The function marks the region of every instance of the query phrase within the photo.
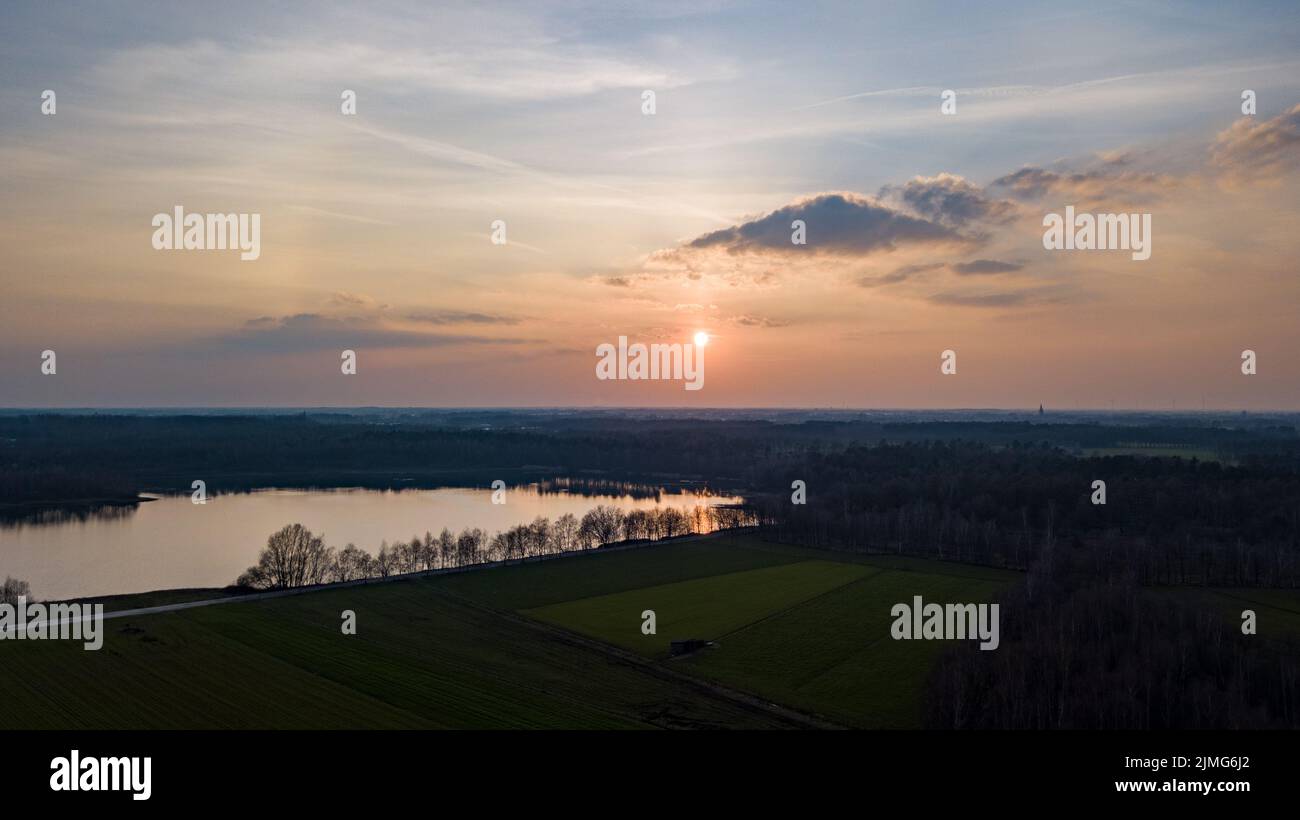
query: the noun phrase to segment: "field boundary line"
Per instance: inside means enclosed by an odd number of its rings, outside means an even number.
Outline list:
[[[766,548],[757,544],[793,548],[815,553],[854,557],[865,560],[876,558],[895,558],[929,562],[940,566],[951,565],[979,570],[986,570],[1011,573],[1018,576],[1025,576],[1024,570],[961,561],[957,561],[891,552],[861,552],[817,547],[778,541],[773,541],[757,538],[756,545],[749,548],[776,553],[776,549]],[[925,574],[938,575],[996,582],[1009,580],[977,575],[964,575],[947,572],[924,570]],[[897,567],[886,567],[887,570],[903,572],[920,571]],[[862,563],[858,560],[838,560],[839,563]],[[837,560],[830,558],[825,558],[821,560]]]
[[[1208,591],[1217,596],[1231,600],[1238,601],[1294,615],[1300,615],[1300,610],[1291,609],[1287,607],[1281,606],[1257,599],[1246,597],[1210,587]],[[1285,588],[1259,588],[1263,590],[1282,589]]]
[[[870,568],[876,570],[863,576],[846,581],[831,588],[815,594],[805,599],[791,604],[779,610],[775,611],[720,635],[714,640],[720,641],[724,638],[734,635],[799,608],[812,603],[822,598],[857,584],[891,571],[883,568]]]

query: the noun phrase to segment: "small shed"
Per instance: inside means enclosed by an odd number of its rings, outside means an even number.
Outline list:
[[[712,641],[701,639],[683,639],[670,641],[670,656],[678,656],[691,653],[712,645]]]

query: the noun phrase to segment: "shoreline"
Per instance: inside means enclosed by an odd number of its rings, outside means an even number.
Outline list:
[[[281,589],[263,590],[237,586],[176,588],[80,598],[75,597],[52,601],[38,601],[43,604],[103,604],[105,618],[158,613],[226,603],[274,598],[360,586],[456,574],[598,554],[650,548],[658,546],[730,536],[756,531],[758,527],[739,527],[716,530],[710,533],[685,535],[662,539],[612,543],[594,548],[472,564],[375,577]],[[213,593],[212,597],[179,600],[143,606],[139,605],[155,599],[192,594]],[[134,606],[110,608],[112,602],[124,603],[131,602]]]

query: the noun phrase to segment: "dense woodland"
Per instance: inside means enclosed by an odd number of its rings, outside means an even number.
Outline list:
[[[948,648],[932,674],[926,694],[926,722],[933,728],[1096,729],[1229,729],[1300,728],[1300,639],[1276,628],[1264,613],[1256,634],[1244,634],[1235,613],[1252,605],[1240,601],[1232,608],[1212,594],[1197,598],[1186,589],[1143,587],[1118,552],[1103,557],[1091,548],[1055,543],[1040,550],[1023,581],[1001,600],[1001,643],[997,651],[985,652],[962,642]]]
[[[600,412],[516,411],[359,411],[355,413],[208,415],[106,414],[0,414],[0,499],[115,497],[127,486],[133,491],[189,492],[191,480],[202,478],[214,492],[263,486],[401,486],[472,485],[492,478],[572,476],[629,480],[667,477],[708,481],[750,490],[779,489],[771,483],[793,467],[803,474],[849,447],[883,443],[952,442],[983,444],[991,451],[1039,444],[1077,455],[1097,448],[1136,447],[1157,456],[1177,449],[1211,453],[1229,463],[1262,463],[1294,473],[1300,470],[1300,438],[1290,417],[1170,421],[1139,416],[1133,424],[1034,421],[907,421],[729,418],[719,412],[665,417]],[[819,476],[803,475],[812,487]]]
[[[1286,459],[1255,458],[1237,467],[1176,457],[1116,456],[1081,458],[1042,444],[997,448],[975,442],[914,442],[899,444],[849,447],[834,453],[815,453],[767,478],[764,484],[788,487],[795,479],[807,482],[807,504],[791,504],[789,489],[754,498],[764,520],[782,540],[813,546],[869,552],[892,552],[1027,570],[1045,547],[1060,543],[1083,546],[1100,562],[1121,561],[1141,583],[1295,587],[1300,584],[1300,472]],[[1093,481],[1105,481],[1106,503],[1093,504]]]

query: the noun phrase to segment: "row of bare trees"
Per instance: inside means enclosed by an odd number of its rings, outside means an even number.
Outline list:
[[[697,506],[690,510],[665,507],[625,511],[611,505],[597,505],[580,519],[568,512],[553,521],[545,516],[491,535],[478,528],[467,528],[456,534],[445,528],[436,536],[429,532],[406,541],[383,542],[375,555],[350,543],[338,550],[327,546],[322,538],[299,524],[288,525],[270,536],[257,562],[236,580],[236,585],[260,589],[282,589],[460,567],[592,549],[620,542],[652,541],[754,525],[757,519],[749,509],[736,506]]]

